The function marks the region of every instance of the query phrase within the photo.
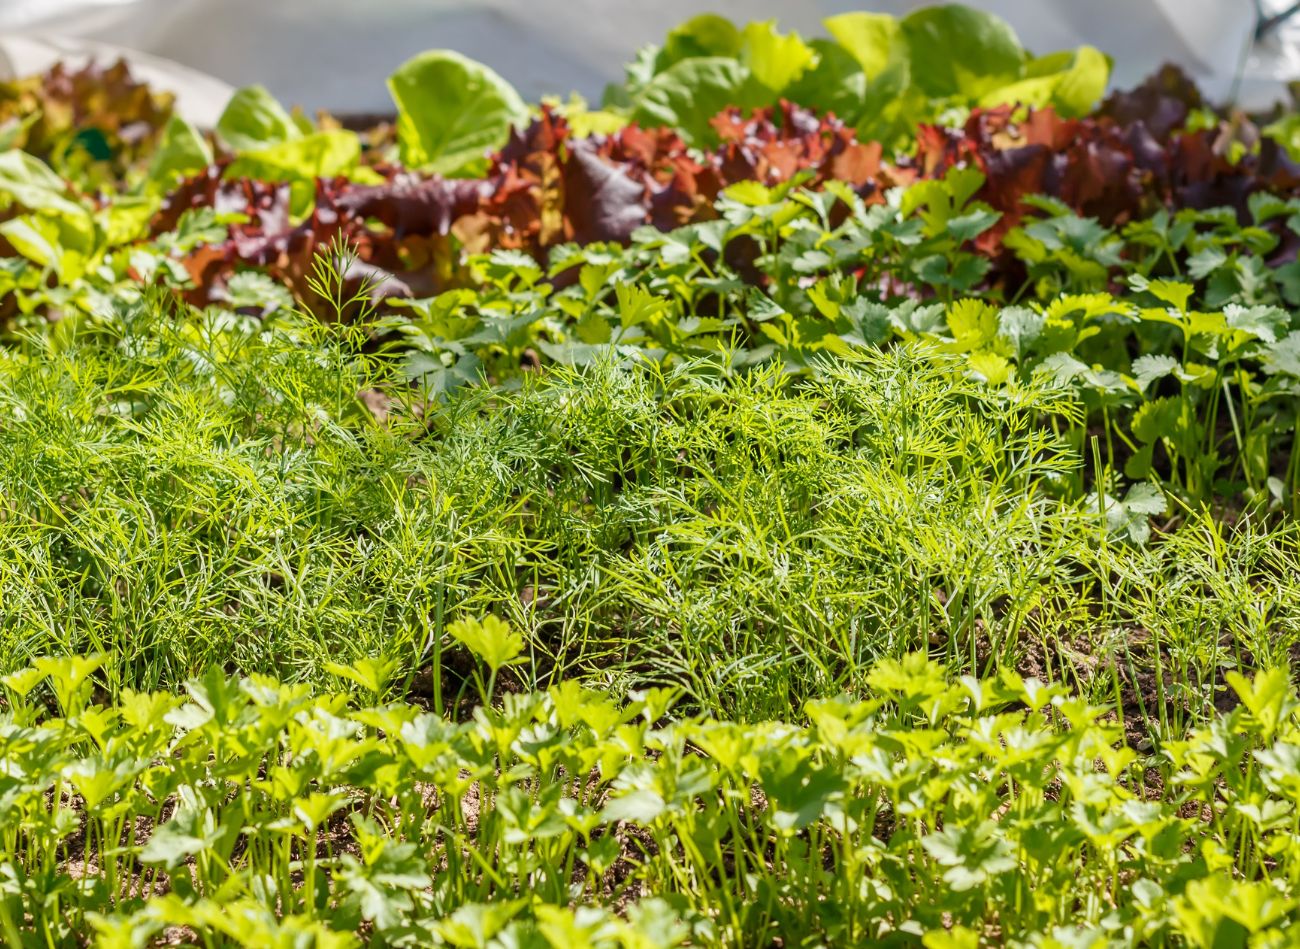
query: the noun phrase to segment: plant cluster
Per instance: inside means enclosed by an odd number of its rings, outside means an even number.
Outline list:
[[[0,738],[6,762],[0,836],[0,929],[11,944],[63,942],[90,927],[103,946],[134,946],[176,931],[259,945],[355,946],[358,932],[383,945],[652,947],[710,943],[754,945],[802,933],[801,945],[923,941],[926,946],[974,946],[993,938],[1018,946],[1153,944],[1284,946],[1300,911],[1297,876],[1300,703],[1284,672],[1230,678],[1241,706],[1216,717],[1148,762],[1116,744],[1118,728],[1063,688],[1011,675],[951,683],[942,666],[916,655],[875,665],[867,679],[878,699],[810,702],[803,727],[772,720],[746,725],[671,714],[672,692],[652,689],[620,702],[569,682],[544,692],[514,694],[458,723],[408,704],[385,702],[392,667],[381,659],[330,667],[349,693],[318,694],[263,677],[228,679],[216,671],[186,685],[187,696],[132,691],[109,707],[88,700],[96,659],[43,660],[2,680],[11,704]],[[492,617],[454,628],[493,674],[523,651],[523,639]],[[47,687],[58,714],[45,714],[37,697]]]
[[[717,219],[665,232],[641,227],[626,245],[566,245],[553,251],[547,272],[519,253],[500,251],[470,259],[477,286],[391,304],[407,316],[385,322],[408,346],[407,371],[434,392],[475,380],[484,371],[501,381],[538,356],[572,366],[610,358],[666,363],[713,357],[734,368],[778,363],[787,371],[817,375],[826,357],[860,361],[873,346],[919,343],[962,356],[974,377],[995,388],[1048,379],[1071,390],[1086,411],[1046,420],[1083,455],[1090,436],[1100,433],[1105,468],[1138,481],[1154,476],[1190,503],[1241,495],[1294,510],[1298,474],[1294,419],[1300,328],[1287,308],[1298,303],[1294,252],[1279,260],[1279,249],[1294,243],[1297,202],[1262,193],[1250,197],[1245,225],[1228,209],[1157,214],[1116,228],[1073,213],[1059,201],[1041,196],[1022,200],[1018,225],[1003,231],[996,263],[978,249],[1005,217],[980,197],[988,179],[967,166],[899,192],[885,205],[868,204],[842,182],[830,181],[821,192],[745,183],[722,192]],[[1094,481],[1078,476],[1068,487],[1077,496]]]
[[[152,278],[120,261],[130,250],[177,229],[189,209],[218,210],[202,239],[182,250],[191,302],[223,302],[230,277],[245,269],[264,271],[312,305],[305,278],[313,258],[342,237],[386,277],[387,293],[422,295],[464,282],[461,256],[494,248],[525,249],[544,263],[557,243],[625,240],[642,223],[665,229],[714,217],[718,193],[735,182],[841,181],[876,203],[893,187],[942,175],[954,165],[978,168],[987,178],[979,197],[1004,214],[1000,225],[982,236],[978,249],[995,260],[1025,196],[1048,193],[1080,213],[1114,225],[1165,209],[1232,207],[1244,217],[1246,197],[1260,190],[1291,193],[1300,179],[1288,155],[1290,128],[1278,121],[1264,129],[1210,112],[1182,74],[1167,69],[1134,91],[1114,94],[1088,115],[1104,91],[1108,65],[1094,49],[1030,59],[1000,20],[953,4],[903,18],[848,13],[826,21],[833,38],[808,44],[765,23],[739,29],[713,15],[692,20],[642,56],[608,109],[593,113],[577,102],[544,104],[532,113],[492,70],[448,51],[413,58],[392,75],[395,125],[358,134],[325,116],[315,122],[283,108],[259,86],[240,90],[209,136],[171,115],[168,100],[133,82],[123,66],[63,71],[9,85],[0,102],[7,143],[28,149],[23,161],[0,171],[0,199],[8,209],[0,229],[0,255],[12,270],[35,269],[66,282]],[[719,68],[740,86],[715,85]],[[962,70],[935,68],[959,58]]]

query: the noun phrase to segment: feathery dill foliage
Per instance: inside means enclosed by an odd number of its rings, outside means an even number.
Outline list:
[[[210,664],[322,682],[322,663],[340,656],[391,654],[411,673],[444,645],[446,620],[462,612],[500,611],[533,633],[536,676],[573,672],[688,684],[698,702],[727,707],[743,693],[755,712],[852,684],[855,664],[871,655],[918,646],[938,624],[958,648],[988,605],[1051,576],[1065,549],[1041,524],[1072,516],[1031,489],[1070,462],[1032,427],[1027,410],[1049,395],[1025,392],[1018,401],[962,383],[941,358],[899,351],[795,383],[777,369],[727,378],[710,367],[558,369],[511,391],[474,390],[428,412],[405,404],[385,356],[361,353],[345,331],[302,320],[263,325],[225,314],[179,321],[144,303],[111,328],[64,341],[36,336],[0,354],[0,467],[4,661],[12,669],[36,655],[85,650],[109,654],[109,688],[173,685]],[[939,586],[960,609],[939,617],[926,603]]]
[[[964,382],[945,359],[923,352],[865,356],[858,365],[829,366],[816,381],[790,379],[777,367],[737,377],[700,362],[673,369],[603,365],[530,377],[516,390],[473,389],[433,408],[412,404],[386,356],[363,351],[364,332],[303,320],[264,324],[210,311],[200,319],[177,319],[155,303],[143,303],[98,330],[68,339],[35,335],[0,353],[0,457],[3,660],[10,669],[50,652],[103,652],[109,688],[174,685],[212,663],[322,682],[327,660],[384,653],[412,674],[445,646],[446,624],[454,615],[497,610],[532,633],[533,679],[571,672],[681,683],[707,708],[745,694],[754,714],[853,684],[857,664],[869,656],[916,647],[938,629],[958,654],[971,645],[972,623],[994,602],[1050,577],[1068,551],[1041,526],[1074,516],[1034,490],[1071,461],[1032,424],[1032,411],[1059,397],[1040,391],[996,394]],[[937,584],[961,607],[945,618],[926,606]]]
[[[184,319],[150,299],[77,336],[33,335],[0,352],[0,664],[13,670],[44,654],[99,653],[108,657],[102,676],[107,689],[173,687],[211,665],[328,685],[327,663],[383,654],[398,664],[397,686],[429,696],[440,710],[466,693],[470,664],[447,630],[457,616],[498,613],[527,634],[527,659],[507,679],[528,688],[577,674],[615,689],[661,683],[684,687],[688,705],[748,718],[781,717],[807,698],[862,690],[862,671],[874,658],[927,649],[976,674],[1043,656],[1062,665],[1041,669],[1102,696],[1152,661],[1168,661],[1201,698],[1176,705],[1201,709],[1222,665],[1283,660],[1300,624],[1290,589],[1295,532],[1201,522],[1147,548],[1101,540],[1096,509],[1057,497],[1081,462],[1038,421],[1078,411],[1060,388],[1037,382],[992,388],[968,377],[954,358],[916,345],[820,364],[813,375],[789,376],[777,365],[740,374],[699,359],[674,367],[602,363],[524,376],[516,386],[469,387],[436,404],[415,400],[394,358],[369,346],[365,326],[282,318],[264,323],[214,311]],[[1273,597],[1256,596],[1261,582],[1275,583]]]
[[[246,669],[275,669],[290,677],[310,676],[343,645],[359,654],[387,649],[414,654],[412,617],[429,581],[473,603],[466,584],[494,560],[508,563],[515,555],[494,524],[467,507],[451,515],[439,505],[428,458],[396,424],[376,425],[357,395],[382,379],[383,363],[355,355],[339,333],[312,322],[281,322],[270,328],[223,313],[179,322],[144,304],[117,327],[56,344],[35,336],[1,357],[3,527],[4,644],[8,662],[21,665],[29,655],[80,649],[114,655],[107,673],[111,686],[172,684],[213,662]],[[424,552],[435,545],[455,553],[425,562]]]

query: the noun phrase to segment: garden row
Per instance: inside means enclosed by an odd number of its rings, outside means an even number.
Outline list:
[[[360,939],[387,945],[661,947],[708,944],[846,945],[877,941],[958,947],[1001,941],[1028,946],[1160,944],[1286,946],[1296,900],[1300,705],[1284,673],[1231,678],[1241,707],[1170,745],[1159,768],[1146,771],[1099,708],[1016,674],[950,685],[944,668],[917,655],[876,664],[866,680],[879,699],[810,702],[805,726],[737,724],[687,717],[656,726],[672,710],[671,690],[648,690],[620,703],[569,682],[546,692],[515,694],[460,724],[406,704],[381,704],[391,667],[368,661],[336,669],[354,692],[324,695],[259,677],[227,680],[218,670],[187,686],[188,696],[134,692],[116,708],[87,703],[94,661],[44,660],[3,680],[13,705],[0,742],[9,769],[0,839],[8,856],[0,899],[0,931],[16,946],[34,929],[53,945],[92,931],[100,945],[124,947],[196,937],[203,944],[352,946]],[[524,646],[504,624],[467,622],[453,630],[494,673]],[[64,713],[45,717],[25,698],[47,681]]]

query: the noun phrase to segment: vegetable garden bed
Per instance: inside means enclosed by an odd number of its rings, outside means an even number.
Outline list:
[[[256,87],[239,92],[214,131],[193,129],[121,66],[54,72],[0,88],[0,927],[7,944],[602,946],[919,944],[1287,946],[1300,913],[1298,700],[1289,669],[1299,638],[1300,177],[1294,116],[1218,112],[1171,67],[1135,90],[1106,93],[1108,60],[1090,47],[1032,58],[996,18],[951,5],[905,17],[834,16],[820,40],[700,16],[639,56],[599,110],[573,99],[528,106],[488,68],[443,51],[415,58],[393,74],[395,121],[358,132],[288,111]]]

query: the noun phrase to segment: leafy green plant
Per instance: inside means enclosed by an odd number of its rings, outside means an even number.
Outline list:
[[[451,637],[465,646],[488,667],[490,673],[486,683],[478,676],[479,698],[486,703],[495,693],[495,686],[498,673],[503,667],[525,661],[521,656],[525,646],[522,636],[511,630],[508,624],[494,616],[488,616],[483,619],[463,618],[451,624],[447,629]]]
[[[237,91],[218,120],[216,131],[226,146],[238,156],[225,170],[226,177],[290,182],[293,190],[291,208],[295,214],[304,214],[312,208],[315,196],[315,179],[347,175],[358,176],[361,145],[356,133],[341,129],[317,129],[304,118],[291,116],[262,86],[251,86]]]
[[[449,175],[480,172],[486,165],[486,154],[504,144],[511,126],[523,123],[527,110],[515,90],[491,69],[449,50],[435,50],[418,55],[400,66],[389,79],[389,88],[397,108],[397,127],[402,161],[411,168],[426,168]]]
[[[756,22],[739,27],[717,14],[700,15],[671,30],[662,45],[646,47],[628,68],[625,82],[606,91],[606,107],[624,107],[635,122],[677,128],[689,143],[704,144],[717,138],[708,121],[725,106],[748,108],[771,105],[780,97],[820,110],[832,111],[868,138],[895,144],[919,121],[930,121],[951,109],[1014,103],[1054,107],[1065,115],[1086,114],[1102,97],[1109,77],[1110,61],[1091,46],[1038,57],[1028,55],[1009,26],[995,16],[957,3],[920,9],[900,20],[884,14],[846,12],[824,21],[830,37],[806,42],[796,34],[780,34],[773,22]]]

